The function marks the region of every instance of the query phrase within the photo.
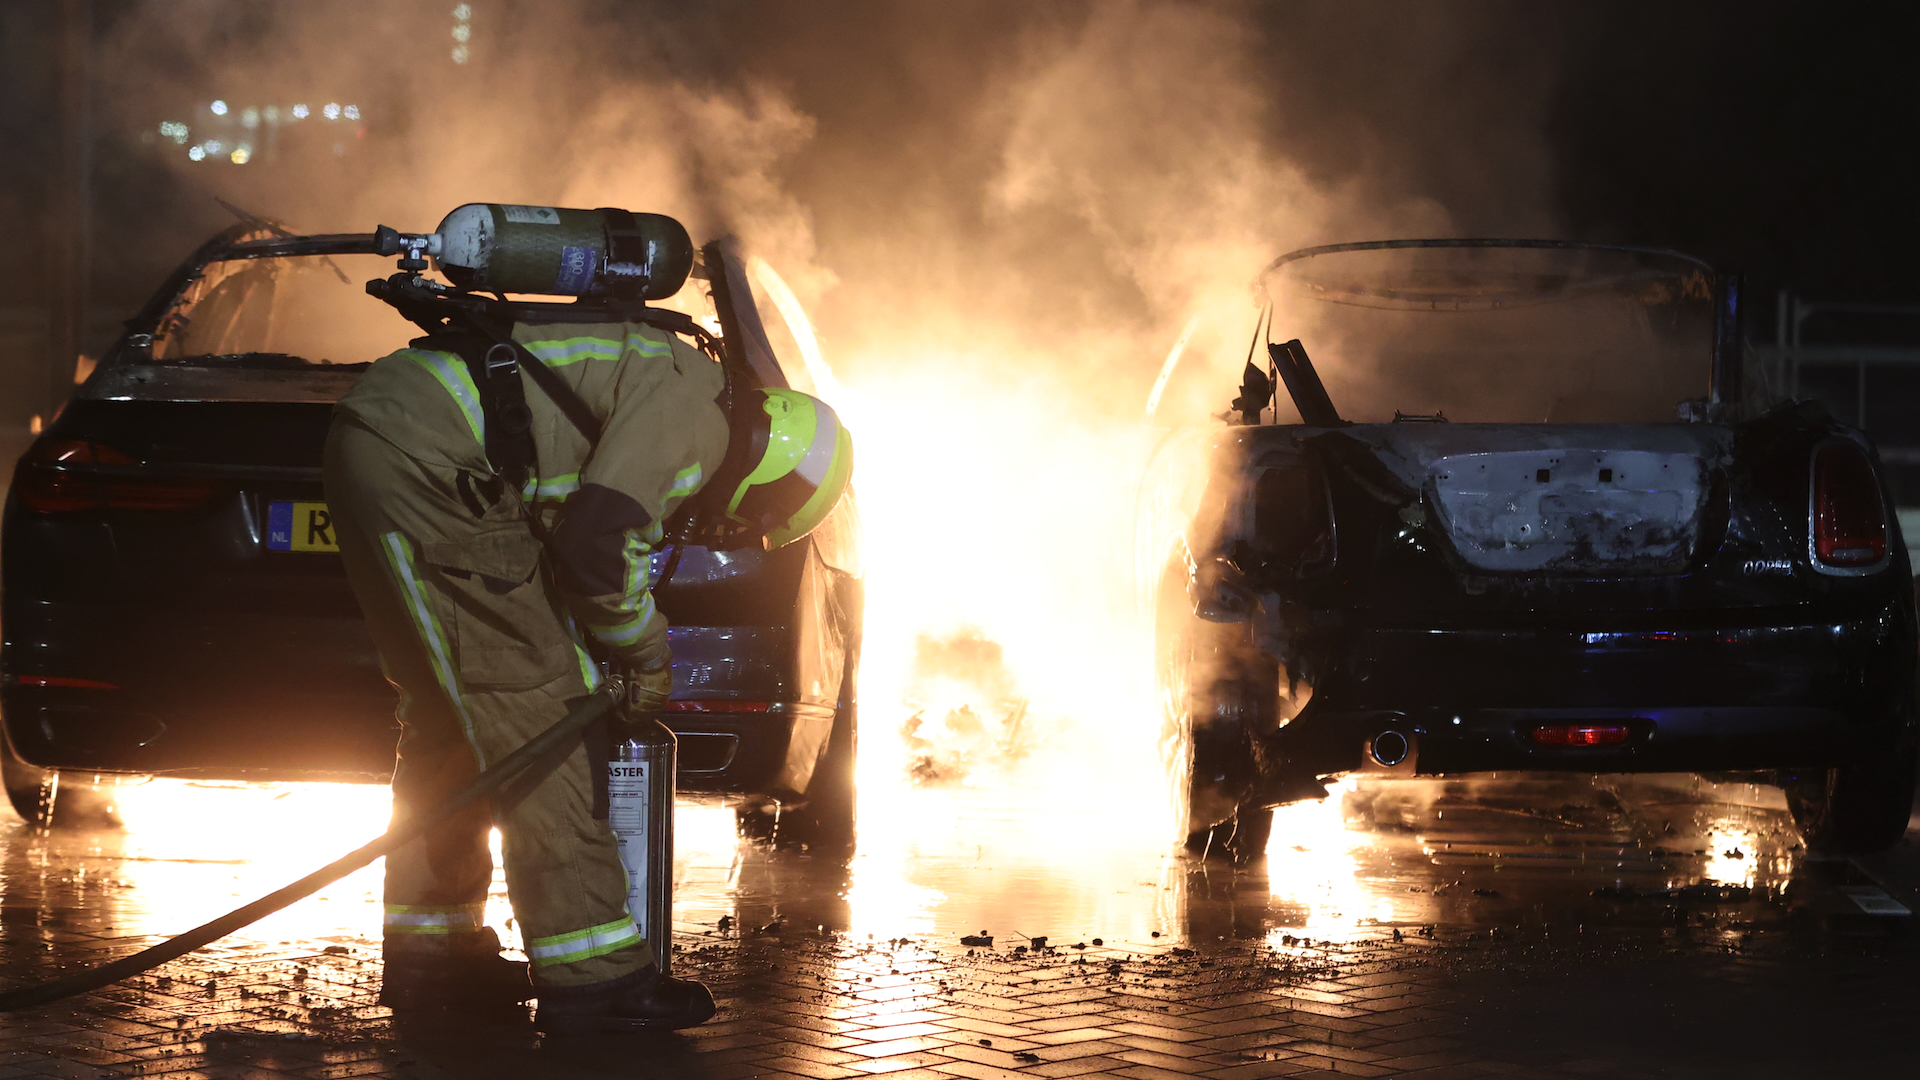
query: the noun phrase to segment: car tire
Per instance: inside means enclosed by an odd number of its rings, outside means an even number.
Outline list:
[[[1199,858],[1224,860],[1236,866],[1244,866],[1264,858],[1271,835],[1275,813],[1273,809],[1245,807],[1238,810],[1233,818],[1189,834],[1184,846],[1189,853]]]
[[[4,785],[8,802],[20,817],[35,828],[64,827],[117,828],[122,825],[111,793],[77,776],[32,765],[19,758],[5,738],[0,736],[0,780]]]
[[[19,758],[6,740],[0,737],[0,782],[4,783],[7,800],[17,814],[27,823],[36,827],[45,827],[49,824],[57,790],[58,773],[31,765]]]
[[[1240,627],[1206,622],[1193,615],[1187,598],[1184,561],[1176,557],[1167,567],[1156,604],[1156,682],[1162,717],[1161,751],[1170,783],[1184,850],[1196,856],[1244,865],[1264,856],[1273,823],[1273,810],[1243,801],[1255,786],[1254,730],[1266,717],[1248,704],[1270,684],[1277,698],[1277,663],[1235,644]]]
[[[1916,784],[1916,752],[1909,749],[1783,780],[1782,784],[1790,812],[1809,850],[1829,854],[1862,854],[1883,850],[1897,843],[1905,834],[1913,808]]]
[[[834,852],[851,850],[856,835],[857,815],[856,769],[858,757],[857,683],[859,662],[859,642],[856,634],[849,642],[833,724],[802,803],[786,806],[765,800],[736,808],[736,831],[742,838],[772,843],[778,847]]]
[[[856,835],[857,803],[855,776],[857,757],[857,704],[843,693],[829,738],[811,781],[805,802],[793,808],[783,808],[776,818],[770,839],[779,847],[803,846],[810,851],[837,851],[851,849]]]

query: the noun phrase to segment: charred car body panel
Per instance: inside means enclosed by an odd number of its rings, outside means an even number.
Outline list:
[[[154,337],[174,298],[211,265],[254,257],[371,251],[372,236],[266,239],[238,230],[203,247],[163,289],[17,467],[0,540],[5,640],[0,659],[0,707],[14,760],[51,769],[247,778],[384,777],[393,766],[395,701],[336,554],[278,550],[269,540],[273,504],[321,504],[320,459],[334,401],[365,365],[318,366],[295,360],[170,362],[154,359]],[[661,718],[680,735],[680,789],[797,799],[808,792],[837,726],[851,728],[861,615],[858,544],[850,498],[812,537],[773,552],[685,547],[661,584],[670,549],[653,559],[659,605],[672,622],[676,696]],[[724,322],[757,326],[757,314],[731,311]],[[760,382],[780,375],[765,357]],[[710,259],[732,262],[732,256],[710,246]]]
[[[1247,424],[1214,435],[1208,484],[1163,584],[1161,650],[1193,747],[1190,828],[1201,832],[1248,809],[1320,794],[1325,779],[1351,771],[1417,775],[1503,770],[1759,772],[1786,784],[1875,760],[1912,760],[1917,630],[1911,570],[1871,444],[1811,402],[1755,409],[1713,399],[1681,405],[1687,420],[1668,423],[1446,423],[1425,415],[1387,423]]]

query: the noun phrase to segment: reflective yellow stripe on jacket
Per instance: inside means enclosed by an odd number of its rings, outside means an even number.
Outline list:
[[[668,342],[644,336],[631,330],[622,341],[594,336],[579,336],[566,338],[530,341],[523,343],[530,353],[552,367],[566,366],[584,360],[618,360],[628,350],[649,358],[664,358],[672,356],[672,347]]]
[[[485,421],[478,390],[464,361],[455,354],[437,351],[406,349],[406,353],[434,376],[459,405],[477,442],[485,446]]]

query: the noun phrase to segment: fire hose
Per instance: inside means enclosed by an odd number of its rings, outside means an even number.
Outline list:
[[[606,714],[625,694],[625,683],[613,675],[562,718],[428,811],[405,818],[376,839],[287,886],[206,923],[139,952],[76,974],[0,993],[0,1013],[30,1009],[101,988],[149,970],[194,951],[290,905],[405,845],[480,799],[488,797],[529,766],[581,737],[585,728]]]

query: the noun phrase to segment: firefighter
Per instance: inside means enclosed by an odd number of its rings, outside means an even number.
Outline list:
[[[345,565],[391,682],[399,688],[402,732],[393,786],[396,819],[433,804],[555,721],[601,681],[595,652],[629,681],[634,709],[659,709],[672,687],[666,622],[649,591],[650,555],[663,542],[662,521],[714,479],[727,517],[763,530],[773,547],[804,535],[830,512],[849,480],[851,443],[830,407],[794,390],[745,392],[732,417],[716,402],[725,388],[721,365],[675,335],[642,323],[516,324],[511,337],[561,379],[600,424],[597,445],[561,402],[522,372],[523,413],[534,460],[517,488],[488,457],[490,416],[469,354],[431,337],[377,361],[338,404],[326,447],[323,478]],[[537,1024],[548,1033],[684,1027],[704,1022],[716,1009],[705,986],[665,975],[627,910],[628,879],[594,790],[606,767],[579,744],[555,767],[515,781],[492,799],[386,857],[383,1002],[395,1008],[474,1008],[538,998]],[[500,828],[508,893],[531,965],[506,960],[482,913],[491,873],[488,826]]]

